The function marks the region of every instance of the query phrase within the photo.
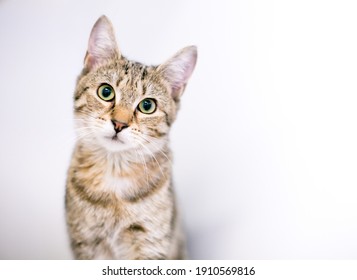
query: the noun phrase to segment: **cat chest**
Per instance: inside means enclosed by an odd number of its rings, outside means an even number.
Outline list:
[[[122,198],[126,196],[134,191],[134,184],[132,179],[127,177],[115,176],[114,176],[110,174],[107,174],[103,176],[101,187],[102,187],[103,191],[114,193],[118,198]]]

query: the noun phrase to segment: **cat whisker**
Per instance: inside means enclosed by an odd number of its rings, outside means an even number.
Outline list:
[[[102,127],[97,125],[91,125],[93,126],[79,127],[78,127],[73,130],[77,131],[86,130],[100,129]]]
[[[82,111],[76,111],[77,114],[82,115],[86,117],[93,118],[91,119],[103,121],[100,117],[99,119],[100,115],[96,116],[92,115],[91,112],[89,112],[81,110]],[[74,117],[75,121],[76,119],[80,120],[81,119],[80,116],[76,116]]]
[[[84,133],[79,135],[74,138],[75,141],[78,141],[88,137],[90,135],[95,133],[93,132],[87,132],[89,133]]]
[[[167,179],[166,175],[164,173],[160,164],[152,151],[142,143],[139,140],[136,142],[148,151],[150,156],[155,160],[162,174],[165,178],[166,179]]]
[[[154,146],[154,148],[158,151],[171,163],[171,160],[167,155],[162,149],[163,148],[160,148],[158,144],[157,139],[154,138],[146,135],[140,135],[136,134],[136,136],[142,139],[153,146]],[[148,137],[152,138],[150,139],[146,138]]]
[[[142,150],[140,150],[140,151],[136,149],[136,150],[138,154],[141,158],[141,161],[144,166],[144,171],[146,175],[147,187],[149,187],[149,175],[147,166],[144,155],[143,154]]]
[[[80,140],[86,137],[92,133],[88,133],[86,134],[77,135],[74,137],[66,138],[62,138],[58,147],[59,150],[63,150],[61,149],[67,145],[70,145],[71,143],[71,145],[79,140]]]

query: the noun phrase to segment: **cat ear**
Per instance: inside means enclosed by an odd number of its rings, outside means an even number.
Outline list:
[[[112,25],[110,21],[107,17],[103,15],[97,20],[92,29],[89,40],[87,52],[84,61],[85,68],[89,70],[95,66],[111,58],[120,57],[120,53],[117,45]]]
[[[188,81],[195,67],[197,59],[197,50],[196,46],[191,46],[184,48],[178,52],[166,62],[158,67],[158,71],[163,74],[164,78],[168,81],[171,87],[172,91],[171,93],[174,100],[178,101],[183,92]]]

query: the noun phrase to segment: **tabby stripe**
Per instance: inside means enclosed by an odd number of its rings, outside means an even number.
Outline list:
[[[142,73],[141,80],[144,80],[147,75],[147,70],[144,66]]]
[[[136,194],[135,196],[131,196],[126,198],[129,202],[134,203],[138,202],[144,199],[149,197],[154,194],[158,191],[166,185],[164,184],[168,181],[167,180],[164,176],[160,175],[160,177],[153,181],[151,180],[149,183],[149,187],[144,192]]]
[[[81,98],[81,97],[89,88],[90,87],[86,87],[80,92],[76,92],[75,97],[74,96],[75,101],[76,101]]]
[[[131,224],[128,228],[129,231],[132,232],[143,232],[145,233],[146,231],[144,227],[138,224]]]
[[[144,96],[145,95],[147,91],[147,87],[146,84],[142,84],[142,95]]]
[[[80,112],[86,105],[86,103],[82,104],[81,104],[77,106],[75,106],[75,111]]]
[[[173,198],[173,204],[170,223],[170,227],[171,231],[170,230],[171,234],[175,229],[176,227],[177,215],[177,208],[175,200]],[[172,189],[172,185],[171,188],[169,189]]]
[[[171,124],[168,113],[164,111],[165,115],[165,118],[167,126],[170,127],[171,125]]]
[[[149,130],[155,133],[155,135],[153,136],[158,137],[162,137],[167,135],[167,133],[165,132],[161,132],[157,129],[148,127]]]
[[[75,177],[72,177],[71,182],[72,188],[73,190],[76,194],[76,196],[79,196],[81,200],[83,200],[93,205],[98,206],[104,208],[108,208],[112,204],[112,200],[111,196],[107,193],[100,193],[100,194],[92,192],[93,193],[88,193],[87,189],[80,183],[77,181]]]
[[[125,71],[125,75],[129,74],[128,73],[128,70],[130,66],[129,65],[129,61],[127,64],[126,63],[124,67]]]

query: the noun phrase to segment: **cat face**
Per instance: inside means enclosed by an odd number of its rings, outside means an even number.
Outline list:
[[[192,73],[196,62],[197,52],[195,47],[188,47],[181,50],[166,62],[158,66],[148,66],[128,60],[119,53],[111,23],[103,15],[95,24],[91,33],[83,71],[78,81],[74,98],[74,107],[77,133],[79,139],[91,145],[103,148],[110,152],[118,152],[128,150],[136,150],[152,152],[160,149],[166,143],[170,127],[175,118],[179,101],[188,80]]]
[[[130,149],[140,149],[148,143],[166,139],[171,124],[176,114],[176,103],[170,94],[169,89],[162,81],[156,69],[122,59],[103,66],[88,74],[81,79],[79,89],[76,96],[75,111],[77,122],[77,131],[93,144],[98,144],[110,151],[118,151]]]

